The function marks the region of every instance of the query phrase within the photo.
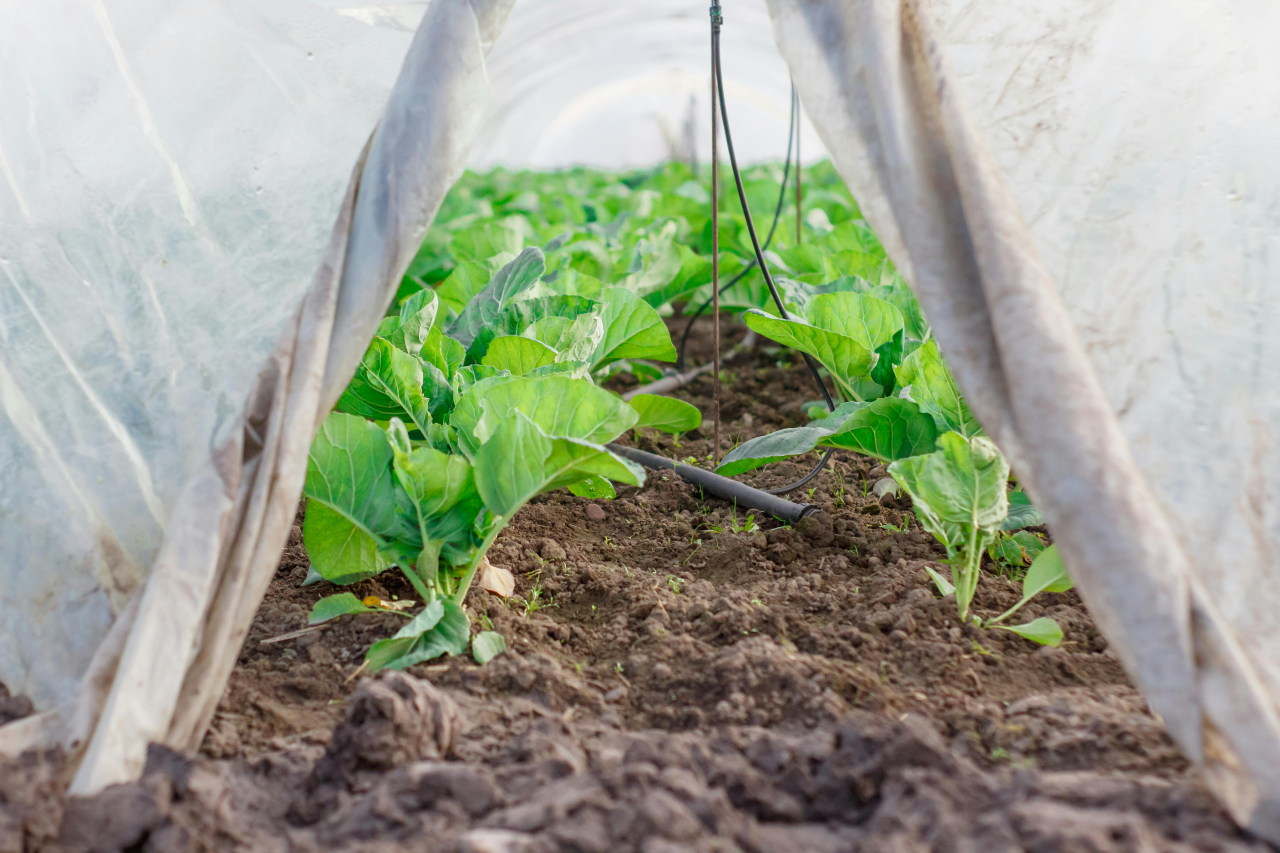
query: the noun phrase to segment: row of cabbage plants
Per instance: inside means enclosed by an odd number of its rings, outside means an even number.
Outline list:
[[[701,424],[698,409],[672,398],[641,394],[626,402],[598,384],[620,369],[647,381],[677,356],[663,316],[710,296],[710,199],[707,186],[677,162],[653,170],[623,175],[589,171],[468,173],[450,193],[355,375],[313,443],[306,482],[305,544],[312,562],[312,578],[346,586],[394,568],[403,573],[422,600],[409,605],[340,593],[320,599],[310,615],[313,625],[347,614],[376,611],[402,614],[405,626],[367,652],[369,668],[397,668],[468,649],[481,663],[503,649],[501,637],[489,631],[473,635],[463,603],[497,535],[520,508],[539,493],[562,488],[590,498],[612,499],[615,483],[642,485],[644,470],[604,446],[629,429],[653,428],[679,434]],[[953,580],[933,572],[941,593],[956,595],[961,620],[967,620],[983,551],[1014,573],[1026,569],[1024,602],[1037,591],[1070,586],[1051,550],[1020,528],[1043,522],[1021,492],[1008,492],[1008,466],[969,413],[944,364],[918,305],[829,165],[808,168],[801,232],[779,227],[766,254],[793,318],[779,318],[757,270],[743,218],[726,212],[720,220],[721,281],[740,280],[724,294],[722,304],[762,335],[816,357],[842,403],[806,427],[775,432],[733,448],[719,470],[730,476],[819,447],[838,447],[880,458],[914,501],[917,517],[947,548]],[[747,197],[758,208],[772,207],[779,197],[781,169],[768,164],[746,171]],[[1057,626],[1043,619],[1009,629],[1040,642],[1058,642]],[[1012,611],[984,621],[1001,627]]]

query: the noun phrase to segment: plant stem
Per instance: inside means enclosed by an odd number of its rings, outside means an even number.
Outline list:
[[[984,627],[991,627],[999,624],[1017,611],[1031,599],[1023,598],[1013,606],[999,616],[988,620],[984,623]]]
[[[474,578],[479,564],[499,534],[505,527],[507,519],[500,516],[495,516],[491,530],[478,549],[468,565],[457,590],[452,599],[454,604],[461,608]]]
[[[976,523],[971,525],[971,533],[969,546],[965,551],[961,572],[961,576],[957,585],[957,602],[960,612],[960,619],[962,623],[967,622],[969,607],[976,589],[979,566],[981,555],[977,548],[978,529]]]
[[[428,604],[436,597],[432,591],[427,587],[423,580],[415,570],[403,566],[399,566],[402,572],[410,582],[414,588],[422,598],[424,604]]]

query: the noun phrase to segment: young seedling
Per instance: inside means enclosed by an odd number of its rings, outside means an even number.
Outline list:
[[[1008,512],[1007,490],[1008,465],[993,443],[982,437],[967,438],[950,431],[939,438],[939,451],[890,464],[889,472],[912,499],[917,519],[946,549],[953,576],[950,581],[931,568],[925,567],[943,597],[955,593],[960,622],[970,622],[970,607],[979,581],[981,557],[995,540]],[[1035,642],[1056,646],[1063,637],[1060,627],[1050,619],[1042,617],[1024,625],[1008,626],[1001,624],[1039,592],[1068,590],[1071,583],[1054,548],[1042,552],[1027,572],[1022,601],[1003,614],[985,621],[975,616],[972,620],[981,626],[1009,630]]]

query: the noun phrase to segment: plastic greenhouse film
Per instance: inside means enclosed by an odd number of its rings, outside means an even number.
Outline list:
[[[1151,4],[1136,0],[958,2],[910,0],[769,0],[776,33],[806,108],[843,176],[899,269],[911,280],[972,408],[1008,456],[1045,515],[1091,612],[1183,750],[1205,767],[1215,791],[1240,824],[1280,842],[1280,620],[1277,435],[1276,274],[1269,244],[1279,225],[1280,171],[1269,145],[1279,134],[1280,57],[1269,44],[1280,10],[1259,0],[1220,4]]]
[[[484,60],[513,0],[445,0],[432,4],[415,37],[295,0],[249,3],[52,0],[9,8],[0,46],[0,371],[0,468],[8,476],[0,507],[0,681],[35,700],[40,713],[0,729],[0,751],[59,745],[84,754],[70,792],[83,795],[137,775],[151,740],[187,750],[198,746],[290,529],[312,434],[347,382],[434,214],[465,163],[488,92]]]

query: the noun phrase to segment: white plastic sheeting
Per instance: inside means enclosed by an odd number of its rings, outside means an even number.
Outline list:
[[[616,167],[648,165],[672,157],[707,163],[710,157],[709,4],[694,0],[627,0],[520,0],[489,59],[492,95],[472,159],[472,166],[506,165],[541,168],[580,164]],[[745,162],[785,156],[790,96],[790,74],[775,45],[764,0],[734,0],[725,6],[726,22],[723,33],[725,86],[738,154]],[[806,118],[802,124],[802,154],[807,162],[826,155]],[[685,131],[692,117],[692,141]]]
[[[417,37],[381,29],[302,3],[64,1],[23,7],[0,38],[0,75],[23,84],[5,88],[0,286],[4,307],[0,355],[0,446],[9,476],[0,521],[1,679],[37,700],[42,713],[0,729],[0,752],[56,743],[84,754],[71,791],[88,793],[140,773],[149,741],[193,750],[207,727],[289,531],[315,428],[341,393],[448,188],[461,173],[488,93],[483,60],[510,9],[511,0],[450,0],[432,6]],[[382,83],[401,68],[389,100]]]
[[[295,3],[227,4],[209,2],[50,0],[6,4],[0,36],[0,301],[0,473],[0,680],[45,707],[69,697],[110,623],[147,574],[182,487],[234,424],[253,381],[318,266],[350,171],[379,114],[411,38]]]
[[[522,0],[484,68],[511,0],[363,4],[321,0],[49,0],[9,8],[0,48],[0,468],[0,679],[33,697],[46,713],[0,730],[0,750],[51,742],[87,749],[74,790],[89,791],[137,772],[149,739],[189,748],[199,742],[285,537],[313,429],[346,380],[441,197],[477,140],[473,162],[524,165],[650,162],[670,154],[692,98],[705,114],[706,6],[670,2]],[[974,408],[1042,505],[1092,611],[1183,748],[1200,762],[1237,819],[1280,840],[1280,757],[1276,427],[1272,252],[1280,217],[1280,172],[1272,163],[1280,58],[1266,41],[1280,14],[1265,1],[1144,3],[1140,0],[769,0],[777,36],[817,130],[900,268],[914,284]],[[787,89],[758,4],[726,3],[726,82],[744,156],[781,153]],[[365,160],[357,160],[406,51],[409,58]]]
[[[1280,232],[1280,173],[1268,144],[1280,134],[1280,117],[1272,107],[1280,84],[1280,57],[1269,45],[1280,11],[1264,2],[1149,4],[1141,0],[954,2],[947,0],[769,0],[778,35],[802,96],[846,181],[896,263],[912,281],[975,412],[1007,453],[1044,512],[1090,610],[1185,752],[1206,766],[1208,778],[1237,819],[1270,839],[1280,839],[1280,586],[1277,452],[1280,366],[1272,332],[1280,286],[1274,251]]]
[[[614,168],[651,165],[668,158],[710,160],[709,5],[687,0],[520,0],[487,61],[493,99],[489,102],[469,165],[476,168],[504,165],[520,168],[545,168],[587,165]],[[783,158],[787,149],[786,127],[790,103],[789,71],[775,44],[764,0],[735,0],[727,8],[724,64],[726,97],[733,120],[739,155],[746,161]],[[343,0],[310,0],[341,14],[379,27],[412,31],[428,5],[418,0],[364,4]],[[802,116],[802,156],[809,162],[827,155],[806,117]]]

